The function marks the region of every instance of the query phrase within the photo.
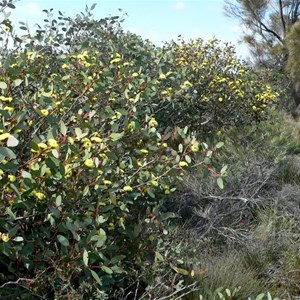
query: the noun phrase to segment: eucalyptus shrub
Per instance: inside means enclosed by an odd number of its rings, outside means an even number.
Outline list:
[[[126,285],[126,274],[129,269],[149,264],[162,257],[156,248],[157,237],[167,233],[162,222],[173,214],[162,214],[158,208],[175,190],[178,182],[195,166],[199,169],[208,170],[215,174],[220,188],[225,170],[213,166],[213,154],[223,143],[210,144],[199,141],[184,123],[192,125],[188,118],[187,101],[181,105],[179,100],[183,97],[192,102],[196,95],[206,91],[194,86],[202,79],[214,81],[201,66],[183,64],[181,57],[185,57],[184,47],[175,45],[159,48],[135,35],[122,30],[118,17],[94,20],[90,9],[73,19],[65,16],[60,12],[56,20],[51,10],[46,12],[45,24],[32,33],[25,23],[20,22],[24,35],[17,35],[7,12],[7,8],[14,8],[12,1],[2,1],[0,10],[3,14],[0,36],[3,46],[0,52],[0,185],[1,189],[0,240],[0,283],[2,296],[17,296],[25,292],[42,297],[69,296],[88,282],[99,292]],[[226,106],[227,90],[220,89],[218,99],[207,93],[211,99]],[[191,120],[202,117],[208,107],[206,102],[199,102],[206,104],[191,115]],[[256,115],[256,110],[248,103],[242,108],[248,116]],[[262,88],[255,94],[259,103],[269,103],[260,92]],[[170,115],[178,113],[179,124],[171,123]],[[218,70],[226,70],[225,65]]]
[[[212,149],[206,144],[200,144],[187,128],[163,128],[155,115],[156,103],[151,101],[161,89],[155,68],[151,69],[152,60],[157,54],[152,44],[144,42],[135,35],[123,33],[113,19],[93,21],[88,10],[87,14],[74,20],[60,16],[60,24],[54,20],[50,20],[51,12],[46,12],[49,17],[44,28],[40,28],[33,34],[22,24],[21,28],[29,32],[19,38],[8,19],[3,20],[1,38],[6,47],[2,50],[0,85],[1,92],[0,101],[0,162],[1,208],[0,229],[1,233],[0,254],[2,290],[2,295],[11,295],[9,280],[13,281],[20,290],[24,289],[41,296],[51,296],[61,293],[67,295],[93,277],[99,290],[110,290],[127,272],[126,268],[152,262],[158,254],[155,250],[156,238],[164,229],[161,220],[169,215],[159,216],[156,208],[175,188],[175,184],[196,161],[199,165],[205,160],[208,165],[213,152],[220,144]],[[174,131],[180,135],[180,143],[177,150],[167,145]],[[14,47],[8,47],[13,41]]]
[[[166,124],[186,125],[195,130],[204,137],[210,136],[221,130],[253,123],[255,121],[259,121],[267,117],[269,108],[279,96],[278,91],[266,83],[271,82],[267,76],[262,76],[261,72],[255,70],[245,62],[236,58],[234,46],[227,43],[223,44],[218,40],[214,38],[206,42],[200,38],[186,42],[182,40],[164,45],[164,50],[168,55],[169,63],[165,62],[161,68],[160,80],[164,89],[161,94],[163,101],[158,106],[162,106],[169,102],[168,109],[162,109],[160,116]]]

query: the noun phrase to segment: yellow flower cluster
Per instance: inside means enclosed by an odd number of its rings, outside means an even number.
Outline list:
[[[0,242],[1,240],[5,243],[7,243],[10,239],[9,235],[6,233],[1,233],[0,231]]]

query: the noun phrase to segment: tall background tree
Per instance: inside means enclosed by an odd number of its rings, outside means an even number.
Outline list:
[[[300,0],[225,0],[224,10],[226,15],[240,21],[244,28],[242,39],[247,44],[254,63],[257,67],[267,68],[286,75],[287,85],[290,89],[296,105],[300,105],[300,89],[299,80],[300,76],[295,73],[299,72],[297,67],[300,63],[300,52],[299,43],[296,39],[300,36],[298,22],[300,14]]]

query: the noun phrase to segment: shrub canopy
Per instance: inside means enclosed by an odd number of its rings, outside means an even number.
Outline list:
[[[192,166],[208,170],[215,174],[221,187],[225,168],[215,167],[212,160],[215,151],[223,145],[219,142],[215,145],[205,141],[221,128],[241,122],[251,122],[262,117],[265,109],[276,97],[270,87],[264,87],[243,63],[234,58],[234,49],[230,46],[221,47],[215,39],[205,44],[202,40],[168,44],[160,48],[134,34],[123,31],[117,17],[94,20],[90,9],[73,19],[66,17],[60,12],[57,21],[49,10],[45,24],[32,33],[23,22],[20,27],[25,35],[17,36],[2,2],[3,19],[0,35],[4,46],[0,51],[0,165],[1,207],[0,224],[1,238],[0,247],[1,283],[19,278],[17,292],[30,291],[42,297],[67,292],[92,279],[101,290],[109,290],[118,283],[122,285],[129,267],[152,262],[160,257],[155,248],[157,238],[164,230],[163,221],[173,214],[161,214],[156,207],[174,191],[177,183]],[[12,292],[8,284],[2,293],[9,296]],[[9,1],[6,6],[13,8],[13,4]]]

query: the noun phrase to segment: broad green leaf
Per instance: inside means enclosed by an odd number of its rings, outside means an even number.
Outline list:
[[[112,133],[110,136],[110,138],[114,141],[116,141],[122,138],[124,134],[124,132],[120,133]]]
[[[99,285],[102,284],[101,280],[96,272],[90,269],[90,271],[93,277]]]
[[[62,202],[62,196],[60,195],[59,194],[56,198],[55,204],[57,205],[55,206],[60,206]]]
[[[222,177],[218,177],[217,179],[217,183],[220,189],[223,189],[224,187],[223,181]]]
[[[31,179],[32,177],[32,176],[29,172],[22,170],[21,176],[24,178],[28,178]]]
[[[185,159],[190,165],[192,161],[190,156],[189,155],[185,155]]]
[[[6,147],[0,147],[0,155],[4,155],[2,156],[7,157],[11,159],[15,159],[16,157],[15,153],[10,149]]]
[[[24,81],[20,79],[15,79],[13,82],[14,86],[17,87]]]
[[[262,293],[258,295],[255,300],[261,300],[266,296],[264,295],[266,294]]]
[[[68,247],[70,245],[68,239],[62,235],[57,235],[57,238],[58,240],[63,246]]]
[[[7,89],[7,84],[4,82],[0,82],[0,89],[1,89],[4,90],[2,89]]]
[[[224,142],[219,142],[216,144],[216,148],[220,148],[224,146]]]
[[[181,153],[183,152],[183,145],[181,144],[179,144],[178,148],[178,152]]]
[[[227,165],[223,167],[222,168],[220,172],[221,176],[225,175],[225,174],[227,170],[228,166]]]
[[[6,211],[10,217],[14,220],[16,220],[16,216],[15,215],[9,207],[6,207]]]
[[[12,136],[8,138],[7,142],[7,146],[10,147],[14,147],[18,145],[19,144],[19,140],[13,136]]]
[[[62,135],[66,135],[67,133],[67,131],[68,129],[63,121],[61,121],[60,124],[60,131]]]
[[[110,275],[113,274],[112,268],[111,270],[110,268],[106,266],[102,266],[101,269],[106,273]]]
[[[83,261],[85,266],[88,266],[88,262],[89,258],[88,251],[87,253],[86,249],[84,249],[83,256]]]

